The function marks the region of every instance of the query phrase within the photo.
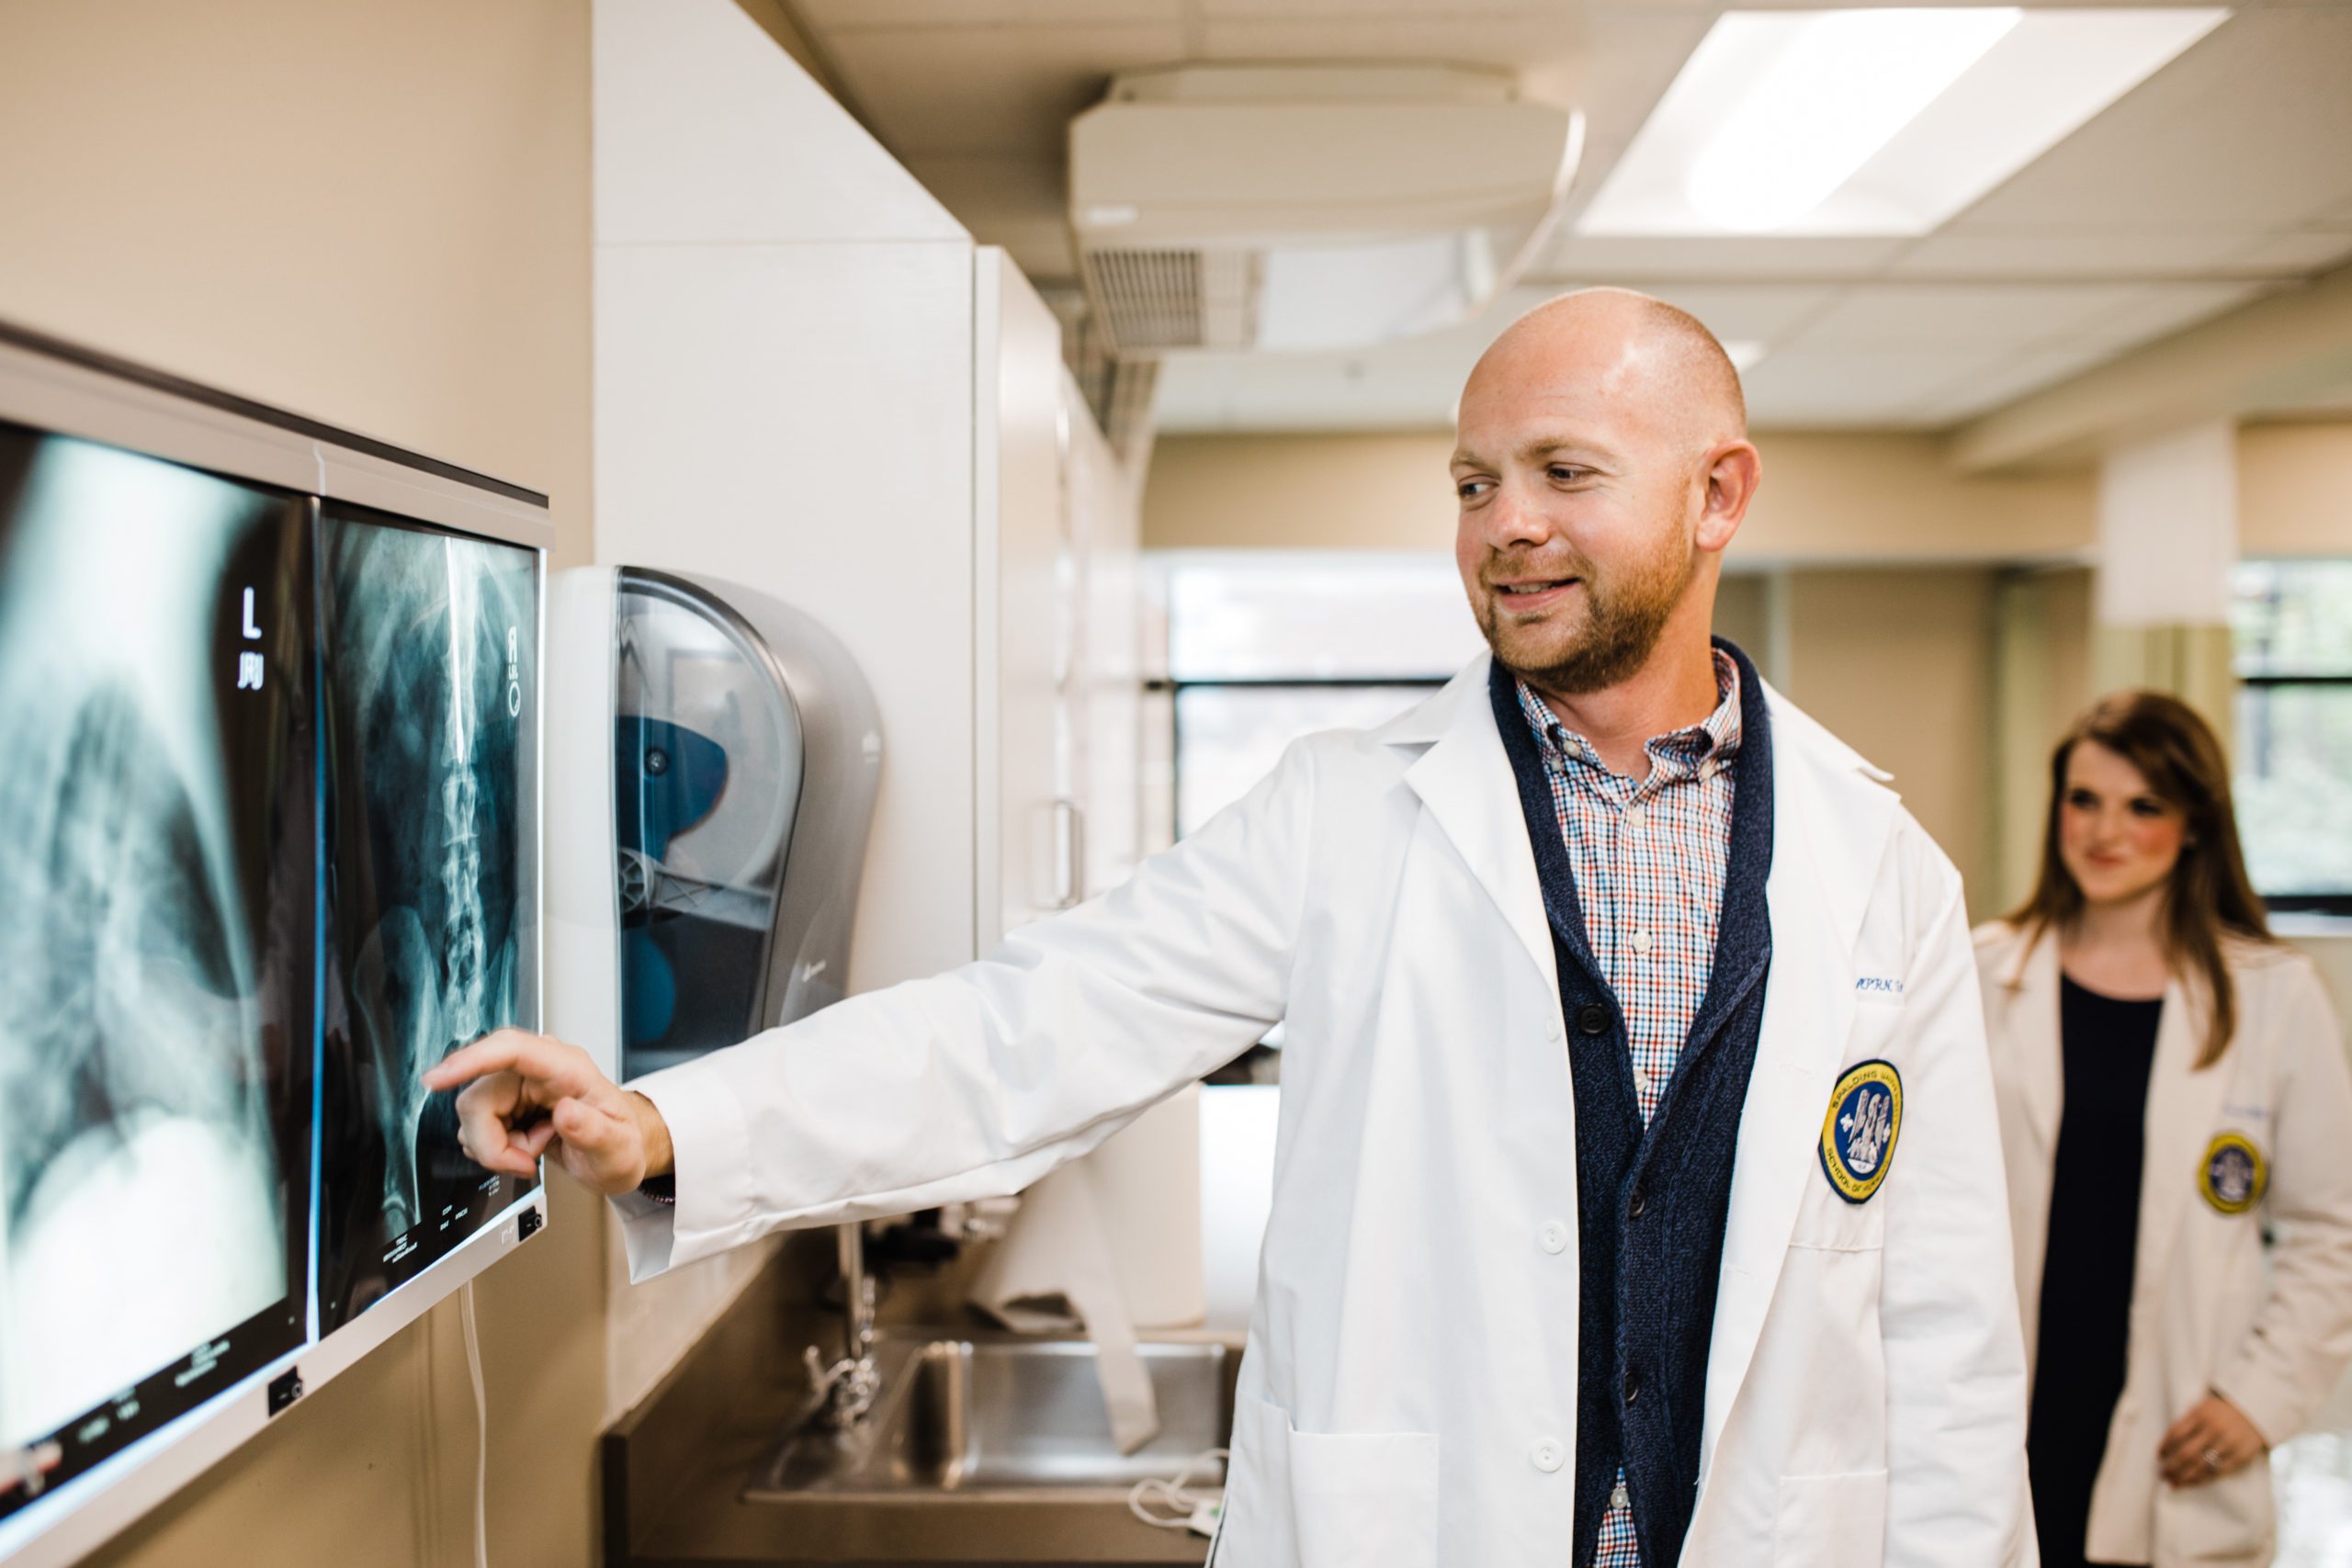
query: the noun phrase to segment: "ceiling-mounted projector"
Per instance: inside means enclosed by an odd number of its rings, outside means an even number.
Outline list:
[[[1582,115],[1521,97],[1510,74],[1456,66],[1180,66],[1116,76],[1104,100],[1074,119],[1069,130],[1070,219],[1095,317],[1123,355],[1189,349],[1314,350],[1358,347],[1440,328],[1475,312],[1523,270],[1557,220],[1582,147]]]

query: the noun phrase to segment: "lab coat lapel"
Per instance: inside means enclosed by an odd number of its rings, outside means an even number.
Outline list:
[[[2055,1140],[2063,1111],[2063,1062],[2059,1024],[2061,968],[2058,939],[2045,931],[2013,956],[2000,978],[2006,993],[1999,1005],[2011,1023],[1999,1033],[2006,1050],[2014,1054],[2011,1065],[2026,1112],[2025,1131],[2035,1156],[2046,1165],[2054,1160]]]
[[[2229,1076],[2229,1058],[2199,1071],[2195,1066],[2207,1025],[2200,988],[2175,979],[2166,987],[2152,1064],[2145,1116],[2140,1226],[2135,1262],[2135,1297],[2142,1282],[2161,1280],[2199,1180],[2199,1161],[2217,1122]]]
[[[1893,825],[1894,796],[1864,782],[1858,766],[1816,753],[1804,718],[1774,701],[1774,860],[1766,887],[1773,945],[1758,1051],[1741,1121],[1707,1376],[1700,1478],[1705,1482],[1725,1420],[1750,1367],[1809,1180],[1819,1179],[1817,1145],[1823,1116],[1840,1067],[1855,1017],[1853,953],[1879,863]]]
[[[1521,807],[1514,773],[1495,725],[1487,689],[1487,660],[1482,657],[1431,699],[1377,733],[1384,743],[1409,745],[1434,739],[1434,743],[1407,770],[1406,778],[1555,990],[1557,985],[1552,942],[1532,850]]]

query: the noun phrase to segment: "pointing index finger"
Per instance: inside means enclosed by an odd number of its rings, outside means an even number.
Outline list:
[[[529,1081],[561,1084],[573,1076],[566,1071],[571,1065],[550,1041],[524,1030],[503,1028],[455,1052],[429,1069],[422,1078],[426,1087],[436,1091],[455,1088],[493,1072],[508,1070]]]

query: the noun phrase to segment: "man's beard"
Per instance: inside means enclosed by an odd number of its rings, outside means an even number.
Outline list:
[[[1607,689],[1630,678],[1645,664],[1697,570],[1697,552],[1686,547],[1678,554],[1671,544],[1652,558],[1619,569],[1605,582],[1583,561],[1555,572],[1492,554],[1481,579],[1487,592],[1478,619],[1497,660],[1541,691],[1573,696]],[[1540,662],[1527,646],[1556,629],[1548,624],[1513,626],[1505,621],[1510,601],[1491,585],[1497,574],[1521,578],[1579,577],[1586,605],[1585,618],[1565,647],[1548,649]]]

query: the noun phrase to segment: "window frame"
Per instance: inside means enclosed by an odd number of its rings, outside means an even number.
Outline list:
[[[2269,914],[2324,915],[2352,919],[2352,888],[2316,893],[2268,894],[2256,887],[2256,895]],[[2238,674],[2235,678],[2238,688],[2273,690],[2304,688],[2352,690],[2352,671],[2335,673],[2304,671],[2283,673]],[[2242,840],[2245,831],[2242,823],[2238,829]]]
[[[1184,738],[1182,693],[1195,689],[1233,689],[1308,691],[1381,688],[1409,688],[1427,694],[1442,689],[1453,676],[1421,675],[1396,676],[1217,677],[1193,679],[1153,677],[1143,683],[1146,694],[1168,695],[1169,756],[1169,823],[1171,840],[1181,841],[1180,825],[1186,820],[1182,766]]]

